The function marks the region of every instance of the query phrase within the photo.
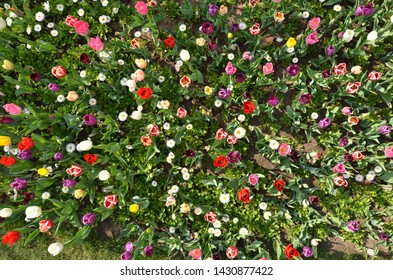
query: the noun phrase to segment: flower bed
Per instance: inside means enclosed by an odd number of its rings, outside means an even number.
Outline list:
[[[0,222],[9,228],[24,224],[3,235],[2,243],[11,246],[21,238],[26,246],[39,234],[53,234],[57,241],[48,245],[48,252],[54,256],[89,237],[102,221],[110,219],[123,228],[117,240],[126,244],[120,259],[138,259],[153,256],[158,250],[169,256],[179,252],[188,259],[281,259],[318,258],[317,245],[332,236],[338,236],[357,244],[358,248],[373,256],[381,249],[391,252],[392,224],[393,145],[392,140],[393,24],[392,1],[352,1],[252,0],[242,3],[238,1],[106,1],[23,1],[7,4],[0,11],[1,103],[0,145],[5,148],[1,153]],[[64,226],[75,227],[75,237],[64,241],[59,231]]]

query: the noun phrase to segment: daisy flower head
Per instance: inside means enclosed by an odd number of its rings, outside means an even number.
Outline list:
[[[58,35],[58,31],[56,30],[51,30],[51,32],[50,32],[53,37],[59,36]]]
[[[249,232],[248,231],[246,228],[241,228],[239,231],[239,235],[243,237],[247,236]]]
[[[336,4],[333,8],[334,11],[339,12],[343,9],[342,8],[341,6],[337,4],[337,6]]]
[[[41,197],[42,197],[43,200],[46,200],[50,198],[50,193],[48,192],[44,192]]]
[[[127,113],[123,111],[124,112],[120,112],[118,116],[118,119],[123,122],[127,119],[128,115]]]
[[[228,203],[230,199],[230,195],[228,194],[221,194],[220,197],[220,202],[224,204],[227,204]]]
[[[65,99],[64,95],[61,95],[61,94],[57,96],[57,102],[61,103],[65,101]]]
[[[76,147],[74,143],[68,143],[66,146],[66,151],[69,153],[71,153],[75,151]]]
[[[194,210],[194,214],[198,216],[202,214],[203,212],[201,208],[200,207],[196,207]]]
[[[106,78],[105,74],[101,73],[99,73],[97,77],[98,80],[102,82],[106,80],[107,76]]]
[[[47,27],[51,29],[52,28],[56,25],[55,24],[54,22],[49,22],[47,25]]]
[[[179,187],[177,185],[173,185],[170,190],[172,193],[177,193],[179,191]]]
[[[84,9],[80,8],[77,12],[79,16],[83,17],[81,16],[83,16],[85,12],[84,13]]]
[[[186,31],[187,28],[185,24],[181,24],[179,27],[179,30],[183,32]]]
[[[56,7],[57,10],[61,12],[64,10],[64,5],[60,4],[59,3]]]
[[[41,12],[38,12],[35,14],[35,18],[37,22],[38,21],[40,22],[44,20],[45,18],[45,14]]]
[[[176,143],[173,139],[168,139],[170,140],[167,140],[166,144],[168,148],[173,148],[174,147]]]
[[[220,228],[221,226],[221,221],[217,220],[213,223],[213,227],[216,228]]]
[[[95,106],[97,104],[97,100],[94,98],[90,98],[89,101],[89,105],[91,106]]]
[[[40,32],[42,30],[42,26],[40,24],[36,24],[34,27],[34,29],[36,32]]]
[[[215,237],[219,237],[221,234],[221,230],[217,228],[215,229],[214,230],[214,235]]]

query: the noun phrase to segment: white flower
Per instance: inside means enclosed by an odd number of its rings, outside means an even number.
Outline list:
[[[364,176],[360,174],[358,174],[355,176],[355,180],[358,182],[362,182],[364,178]]]
[[[239,122],[244,122],[246,118],[244,114],[240,114],[237,119],[238,119]]]
[[[167,163],[173,164],[172,163],[172,159],[169,157],[166,158]]]
[[[4,8],[8,10],[9,9],[12,7],[7,3],[5,3],[4,6]]]
[[[277,150],[279,146],[280,145],[278,141],[274,140],[270,140],[269,143],[269,147],[274,150]]]
[[[132,145],[126,145],[126,149],[131,150],[134,148]]]
[[[376,172],[373,170],[371,170],[367,173],[373,176],[376,176]]]
[[[307,199],[303,199],[302,201],[302,205],[305,207],[308,207],[309,205],[309,201]]]
[[[302,17],[306,19],[307,18],[309,17],[309,12],[308,11],[304,11],[302,14]]]
[[[174,227],[170,227],[169,229],[169,233],[173,234],[174,232],[175,234],[176,229]]]
[[[47,27],[51,29],[52,28],[56,25],[55,24],[54,22],[49,22],[47,25]]]
[[[7,17],[6,20],[7,25],[10,26],[11,26],[13,22],[11,18],[9,17]]]
[[[234,55],[233,53],[229,53],[227,56],[227,57],[229,60],[233,60],[235,56]]]
[[[94,98],[90,98],[89,101],[89,105],[91,106],[95,106],[97,104],[97,100]]]
[[[120,59],[119,58],[118,63],[120,66],[121,66],[125,64],[124,60]]]
[[[83,17],[82,16],[84,15],[84,11],[81,7],[77,12],[79,16]]]
[[[63,194],[64,193],[68,193],[69,191],[69,187],[62,187]]]
[[[86,140],[81,142],[76,146],[78,147],[76,147],[78,151],[87,151],[91,149],[92,149],[93,145],[92,141],[90,140]]]
[[[107,21],[107,19],[105,15],[103,15],[99,17],[99,21],[101,24],[105,24]]]
[[[174,140],[172,139],[168,139],[170,140],[167,140],[166,144],[168,148],[173,148],[175,145],[176,144]]]
[[[222,103],[222,101],[217,99],[217,101],[216,99],[214,105],[217,107],[221,107]]]
[[[181,60],[185,62],[189,60],[190,60],[190,55],[188,51],[183,49],[183,50],[180,51],[180,56]]]
[[[294,63],[298,63],[298,58],[296,57],[292,59],[293,64]]]
[[[227,86],[227,90],[232,91],[233,89],[233,84],[230,84]]]
[[[8,145],[9,146],[4,146],[4,152],[6,152],[6,153],[10,151],[10,146]]]
[[[165,77],[163,76],[159,76],[158,79],[159,82],[161,83],[165,81]]]
[[[169,158],[174,159],[175,158],[175,154],[172,152],[171,151],[168,155]]]
[[[314,246],[318,246],[319,242],[318,241],[320,240],[316,239],[312,239],[311,241],[311,245]]]
[[[132,79],[130,79],[126,81],[126,85],[128,86],[130,91],[134,91],[136,87],[136,82]]]
[[[181,176],[183,176],[183,179],[187,181],[188,179],[189,181],[190,175],[189,173],[185,173]]]
[[[30,35],[32,30],[31,26],[27,26],[26,31],[27,34]],[[0,30],[1,32],[1,28],[0,26]],[[0,24],[1,26],[1,21]]]
[[[65,99],[64,95],[61,95],[61,94],[57,96],[57,102],[61,103],[65,101]]]
[[[342,10],[341,6],[340,5],[336,5],[333,7],[334,11],[339,12]]]
[[[193,239],[198,239],[200,236],[199,232],[194,232],[193,237],[195,238]]]
[[[366,176],[366,180],[369,181],[373,181],[375,176],[376,175],[371,174],[367,174]]]
[[[266,210],[268,206],[266,202],[262,202],[259,204],[259,208],[262,210]]]
[[[265,220],[269,220],[272,215],[272,213],[268,211],[264,212],[264,216],[263,214]]]
[[[222,221],[226,223],[229,222],[230,218],[229,219],[229,215],[225,214],[222,216]]]
[[[3,218],[7,218],[11,216],[13,212],[11,208],[4,208],[0,210],[0,217]]]
[[[178,60],[177,62],[176,60],[176,65],[180,67],[184,65],[184,64],[182,60]]]
[[[295,49],[293,48],[295,47],[289,47],[291,48],[287,48],[287,52],[289,53],[293,53]]]
[[[247,235],[248,235],[249,232],[248,231],[246,228],[241,228],[239,231],[239,235],[242,235],[240,236],[245,237]]]
[[[390,20],[393,24],[393,14],[390,19]]]
[[[351,174],[350,172],[345,172],[343,175],[344,178],[346,179],[350,178]]]
[[[45,17],[44,13],[40,12],[37,12],[35,15],[36,22],[37,21],[41,22],[42,21],[46,18]]]
[[[64,5],[60,4],[59,3],[56,7],[57,10],[61,12],[64,10]]]
[[[33,219],[38,217],[41,216],[42,212],[42,209],[38,206],[28,206],[25,211],[26,217],[28,219]]]
[[[183,174],[188,173],[188,169],[185,167],[184,166],[181,170],[182,175]]]
[[[112,11],[115,15],[116,14],[118,13],[119,9],[115,7],[112,9]]]
[[[233,217],[233,223],[236,224],[237,224],[239,220],[236,216],[234,219]]]
[[[108,180],[111,176],[112,175],[108,172],[110,171],[105,170],[101,170],[103,171],[100,171],[99,176],[98,175],[99,180],[104,181]]]
[[[283,41],[283,38],[281,37],[277,37],[276,41],[280,43],[281,42]]]
[[[342,38],[345,42],[349,42],[353,39],[354,35],[354,31],[352,30],[346,30],[344,33]]]
[[[375,31],[372,31],[368,34],[367,39],[367,40],[371,41],[375,41],[378,37],[378,32],[374,30]]]
[[[53,256],[55,256],[59,254],[64,248],[64,245],[61,243],[59,242],[54,243],[50,244],[48,248],[48,252]]]
[[[135,37],[137,38],[141,36],[141,32],[140,31],[136,31],[134,34],[134,38]]]
[[[374,170],[377,174],[378,173],[382,172],[382,167],[378,165],[378,166],[375,167]]]
[[[123,122],[124,121],[127,119],[128,115],[126,112],[120,112],[118,116],[118,119]]]
[[[179,27],[179,30],[183,32],[186,30],[186,25],[185,24],[181,24]]]
[[[220,197],[220,202],[224,204],[227,204],[228,203],[230,199],[230,195],[228,194],[221,194]]]
[[[247,28],[247,24],[244,22],[240,22],[239,25],[239,29],[241,30],[245,30]]]
[[[120,81],[121,86],[127,86],[127,80],[129,80],[125,77],[123,77]]]
[[[49,199],[50,197],[50,193],[48,192],[44,192],[41,197],[42,197],[43,200]]]
[[[216,228],[220,228],[221,226],[221,221],[217,220],[213,223],[213,227]]]
[[[314,112],[311,114],[311,119],[315,120],[318,119],[319,116],[318,113]]]
[[[58,35],[58,31],[56,30],[51,30],[51,32],[50,32],[53,37],[56,37]]]
[[[36,24],[34,27],[34,29],[36,32],[40,32],[42,28],[40,24]]]
[[[144,27],[141,29],[143,33],[146,33],[150,31],[151,30],[147,27]]]
[[[173,185],[170,190],[172,193],[177,193],[179,191],[179,187],[177,185]]]
[[[16,148],[14,148],[10,150],[10,153],[14,155],[17,155],[19,152],[20,151]]]
[[[86,70],[82,70],[80,73],[80,77],[83,78],[87,77],[86,76]]]
[[[47,10],[45,11],[50,12],[50,6],[49,1],[45,2],[44,2],[43,6],[44,4],[44,10]]]
[[[221,234],[221,230],[217,228],[215,229],[214,230],[214,235],[215,237],[219,237]]]
[[[197,215],[201,215],[203,211],[202,210],[200,207],[196,207],[194,210],[194,214]]]
[[[209,235],[210,234],[214,234],[214,228],[212,227],[211,226],[208,230]]]
[[[246,132],[246,130],[242,127],[237,127],[234,132],[234,136],[239,139],[241,139],[245,136]]]
[[[106,0],[102,0],[101,3],[103,7],[106,7],[109,3],[110,2]]]
[[[71,143],[70,143],[66,145],[66,148],[67,152],[71,153],[75,151],[75,144]]]
[[[192,130],[193,129],[193,125],[191,124],[187,124],[186,127],[187,130]]]
[[[375,257],[375,250],[370,248],[368,250],[367,248],[367,253],[368,255],[373,257],[374,255]]]
[[[157,186],[157,182],[156,181],[152,181],[152,186],[155,187]]]
[[[106,80],[106,76],[102,73],[99,73],[97,79],[100,81],[105,81]]]

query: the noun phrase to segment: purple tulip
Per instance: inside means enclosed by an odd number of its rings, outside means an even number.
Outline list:
[[[317,205],[318,203],[319,205],[319,198],[318,197],[313,195],[314,196],[310,196],[309,200],[311,204]]]
[[[343,31],[339,33],[337,37],[339,38],[337,39],[342,39],[343,36],[345,32],[343,32]]]
[[[325,118],[321,120],[320,120],[318,124],[319,128],[323,128],[322,129],[329,127],[327,126],[330,126],[331,122],[330,118]]]
[[[365,5],[362,5],[357,8],[355,12],[356,17],[357,16],[362,16],[360,15],[368,16],[375,12],[373,11],[375,10],[373,6],[372,2],[370,2]]]
[[[296,76],[300,70],[300,68],[298,64],[294,64],[289,66],[288,66],[286,70],[287,75],[290,76]]]
[[[242,98],[247,99],[251,99],[251,93],[250,93],[246,91],[246,93],[245,91],[242,95]]]
[[[213,24],[209,22],[206,22],[202,24],[201,29],[202,32],[208,35],[212,34],[214,32],[214,28]]]
[[[231,32],[233,33],[239,30],[239,24],[236,23],[232,25],[230,29]]]
[[[153,246],[149,245],[144,248],[144,252],[145,256],[150,257],[153,255],[154,251],[154,250]]]
[[[34,199],[35,195],[34,193],[26,192],[24,194],[25,198],[24,196],[24,204],[28,204],[30,201]]]
[[[330,76],[331,74],[330,69],[327,69],[322,72],[322,77],[325,78],[331,77]]]
[[[383,135],[386,135],[390,133],[392,129],[392,126],[386,125],[384,126],[383,126],[379,129],[379,133]]]
[[[346,153],[343,157],[346,162],[352,162],[354,160],[352,155],[348,153]]]
[[[7,117],[8,116],[4,117],[0,117],[0,124],[10,124],[14,122],[14,121],[11,117]]]
[[[311,102],[311,94],[307,93],[303,94],[301,94],[299,98],[299,103],[303,105],[307,104]]]
[[[213,3],[210,3],[208,6],[208,13],[212,16],[216,16],[219,10],[219,7]]]
[[[30,150],[24,150],[20,152],[19,152],[17,156],[20,159],[24,160],[28,160],[32,158],[33,154],[34,153]]]
[[[58,92],[60,90],[60,86],[58,84],[54,83],[50,83],[48,86],[48,89],[54,92]]]
[[[236,78],[235,79],[237,83],[240,83],[245,82],[246,78],[247,78],[245,74],[241,72],[236,74]]]
[[[96,219],[96,218],[95,214],[91,213],[88,213],[84,215],[82,219],[82,223],[85,225],[89,225],[94,223]]]
[[[298,151],[294,150],[292,152],[291,150],[290,159],[293,161],[299,161],[301,157]]]
[[[276,106],[278,105],[280,101],[278,97],[274,95],[271,95],[268,99],[268,104],[272,106]]]
[[[348,223],[347,221],[347,226],[350,231],[355,232],[359,230],[360,229],[360,225],[359,222],[355,221],[349,221]]]
[[[22,189],[26,186],[27,182],[26,180],[19,178],[15,178],[13,182],[9,185],[14,189],[16,190],[20,190]]]
[[[77,181],[73,179],[69,178],[71,179],[67,179],[62,182],[64,188],[65,187],[71,188],[75,187],[76,183],[77,185]]]
[[[221,256],[219,252],[214,252],[213,255],[213,260],[221,260]]]
[[[380,232],[382,233],[379,233],[378,237],[382,240],[387,241],[388,239],[388,235],[384,232]]]
[[[64,157],[63,153],[59,152],[55,153],[55,154],[53,158],[58,161],[58,160],[62,160]]]
[[[87,54],[83,53],[80,55],[80,62],[82,62],[84,64],[89,64],[91,63],[91,59]]]
[[[189,158],[194,158],[196,155],[195,151],[192,149],[188,149],[183,153]]]
[[[349,142],[347,137],[343,137],[339,139],[339,146],[343,147],[347,145],[348,143]]]
[[[210,42],[208,42],[208,46],[209,50],[214,51],[218,48],[218,46],[215,41],[215,38],[212,38]]]
[[[33,81],[37,82],[41,80],[42,76],[37,72],[30,74],[30,79]]]
[[[302,254],[306,257],[311,257],[313,255],[313,251],[311,247],[307,246],[305,246],[304,248],[303,246]]]
[[[241,158],[240,153],[237,151],[233,151],[229,153],[227,157],[228,161],[233,164],[239,162]]]
[[[133,243],[130,241],[126,243],[125,248],[127,252],[132,252],[134,248]]]
[[[84,123],[88,126],[92,126],[96,124],[97,124],[97,120],[92,113],[88,113],[90,114],[86,114],[83,118]]]
[[[331,45],[327,47],[326,50],[326,55],[328,56],[332,56],[335,52],[335,47]]]
[[[124,252],[123,252],[120,257],[121,260],[130,260],[132,256],[132,253],[128,251]]]
[[[230,97],[231,92],[229,90],[222,88],[221,88],[218,93],[218,95],[220,98],[227,99]]]

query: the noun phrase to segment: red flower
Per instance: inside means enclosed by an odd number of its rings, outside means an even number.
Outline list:
[[[382,75],[382,73],[374,71],[373,71],[369,73],[368,78],[369,80],[374,82],[378,80]]]
[[[185,75],[183,76],[182,76],[179,82],[180,82],[180,84],[183,88],[187,88],[189,87],[191,83],[191,79],[187,76]]]
[[[82,174],[82,167],[80,165],[76,164],[73,165],[69,168],[66,169],[67,174],[71,175],[72,176],[78,176]]]
[[[29,150],[33,148],[34,146],[34,142],[31,138],[23,137],[21,141],[18,145],[18,149],[23,151],[24,150]]]
[[[62,66],[54,66],[51,71],[53,75],[57,78],[62,78],[66,76],[67,72],[66,68]]]
[[[17,231],[8,231],[2,238],[2,243],[5,245],[11,246],[20,239],[20,233]]]
[[[159,136],[160,134],[160,130],[159,128],[155,123],[150,130],[149,133],[150,136]]]
[[[250,203],[250,195],[249,197],[250,192],[249,189],[245,188],[242,188],[238,193],[238,198],[239,200],[244,202],[248,204]]]
[[[352,82],[348,83],[346,87],[346,91],[351,94],[355,94],[358,91],[361,84],[362,83],[358,82],[350,83]]]
[[[94,154],[85,154],[84,157],[85,161],[90,164],[94,164],[97,160],[98,159],[98,155]]]
[[[78,18],[73,17],[75,16],[68,15],[65,21],[66,25],[71,26],[69,27],[74,27],[74,24],[77,19]]]
[[[137,94],[140,98],[144,99],[148,99],[152,96],[152,92],[151,88],[146,88],[142,87],[138,89]]]
[[[140,42],[138,38],[133,38],[131,41],[131,45],[135,48],[139,48],[141,47]]]
[[[300,253],[295,249],[294,249],[292,244],[288,244],[290,245],[287,245],[285,249],[285,253],[289,260],[292,260],[293,257],[300,258]]]
[[[359,151],[355,151],[352,155],[354,161],[359,161],[363,159],[364,157],[364,155]]]
[[[227,143],[233,145],[237,143],[238,139],[239,138],[237,138],[233,135],[229,135],[227,139]]]
[[[238,253],[238,249],[234,246],[231,246],[227,249],[226,254],[229,259],[233,259],[237,257]]]
[[[335,74],[340,75],[342,75],[346,73],[347,72],[346,67],[346,63],[342,63],[338,64],[338,65],[334,67],[334,70]]]
[[[245,101],[243,104],[243,108],[244,112],[246,115],[250,114],[255,110],[255,106],[253,102],[249,101]]]
[[[174,47],[175,45],[175,40],[173,36],[169,36],[168,38],[164,40],[165,45],[170,48]]]
[[[111,208],[115,206],[117,204],[118,200],[116,196],[117,195],[110,194],[112,195],[107,195],[104,200],[104,207],[107,208]]]
[[[186,117],[188,113],[187,110],[181,107],[179,107],[176,114],[178,118],[184,118]]]
[[[221,156],[217,157],[214,161],[214,165],[215,167],[219,167],[224,168],[228,163],[228,161],[226,157],[224,156]]]
[[[3,165],[8,167],[14,165],[16,162],[16,160],[12,157],[11,156],[7,157],[8,156],[3,156],[0,161],[1,165],[2,163]]]
[[[275,179],[274,186],[277,190],[281,192],[283,191],[286,184],[285,181],[281,180],[282,179],[277,179],[276,181]]]
[[[213,223],[217,220],[217,216],[215,212],[209,212],[205,214],[204,217],[205,220],[211,223]]]
[[[152,138],[149,136],[142,136],[141,139],[142,144],[145,146],[151,146],[152,142]]]
[[[225,139],[228,135],[228,133],[224,131],[225,130],[221,128],[217,130],[215,138],[217,140],[221,140]]]
[[[39,228],[40,232],[44,233],[45,232],[49,231],[53,226],[53,221],[49,220],[41,220],[39,223]]]

